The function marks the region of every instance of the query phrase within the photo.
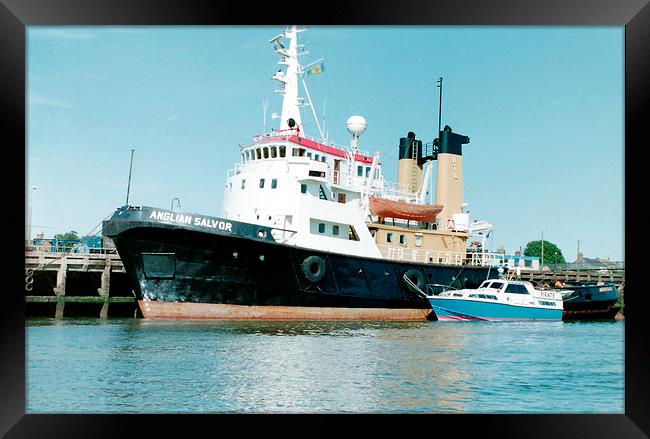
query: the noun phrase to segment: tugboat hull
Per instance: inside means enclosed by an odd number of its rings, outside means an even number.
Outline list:
[[[203,221],[197,221],[194,214],[171,214],[161,217],[160,210],[144,208],[119,210],[110,220],[104,222],[104,235],[112,238],[132,283],[143,316],[153,318],[274,319],[377,320],[422,320],[434,318],[428,301],[409,288],[402,279],[406,271],[417,270],[428,284],[453,284],[455,288],[475,287],[488,277],[498,277],[497,270],[486,267],[466,267],[408,263],[330,253],[276,243],[270,228],[211,217],[200,216]]]

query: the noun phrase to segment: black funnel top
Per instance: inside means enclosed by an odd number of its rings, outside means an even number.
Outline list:
[[[470,137],[459,134],[453,133],[451,128],[447,125],[446,125],[443,130],[439,132],[439,149],[438,153],[445,153],[457,155],[462,155],[462,145],[470,143]]]
[[[408,132],[407,137],[400,138],[399,149],[399,160],[404,159],[412,159],[412,149],[413,147],[417,148],[417,157],[419,161],[422,157],[422,141],[415,138],[415,133],[411,132]]]

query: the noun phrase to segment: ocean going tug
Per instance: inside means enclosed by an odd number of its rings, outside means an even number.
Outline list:
[[[500,255],[486,252],[484,244],[492,225],[484,221],[470,221],[463,202],[462,179],[462,148],[470,139],[446,126],[431,143],[424,144],[411,132],[399,140],[398,183],[384,181],[379,153],[372,155],[359,150],[360,137],[367,127],[363,116],[350,116],[346,126],[352,137],[350,147],[337,146],[322,135],[319,139],[305,136],[300,110],[305,101],[297,94],[301,82],[311,105],[304,78],[305,68],[297,61],[303,46],[298,44],[298,34],[305,30],[292,26],[271,40],[283,68],[272,76],[281,84],[282,108],[279,129],[255,136],[250,144],[241,146],[241,160],[227,174],[222,214],[217,216],[130,205],[121,206],[103,225],[103,234],[113,240],[134,288],[141,314],[146,318],[415,320],[436,319],[426,295],[449,289],[476,288],[485,280],[498,277],[497,266],[504,263]],[[433,164],[437,164],[435,202],[426,201]],[[468,249],[467,242],[473,236],[482,239],[480,249]]]

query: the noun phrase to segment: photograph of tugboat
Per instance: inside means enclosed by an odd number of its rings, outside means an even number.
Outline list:
[[[459,289],[478,287],[484,280],[498,277],[497,267],[504,265],[503,255],[486,252],[467,253],[467,242],[471,235],[488,235],[492,226],[484,221],[470,221],[463,195],[463,151],[471,139],[445,124],[431,142],[424,142],[405,126],[404,137],[393,140],[398,163],[382,161],[381,156],[359,149],[368,122],[360,114],[347,118],[347,130],[351,136],[350,147],[339,146],[327,139],[317,118],[313,118],[320,137],[307,136],[301,112],[304,100],[298,93],[302,86],[310,108],[314,108],[304,77],[318,68],[300,65],[299,57],[305,50],[297,38],[305,29],[294,25],[269,40],[283,66],[271,78],[279,82],[282,108],[278,127],[254,137],[252,142],[240,147],[241,160],[227,175],[222,216],[216,217],[200,213],[172,211],[158,207],[124,205],[103,223],[103,235],[113,239],[138,298],[139,309],[145,318],[423,320],[436,318],[423,291],[430,285]],[[397,166],[398,183],[388,183],[382,173],[385,166]],[[434,201],[426,195],[436,174]]]
[[[562,259],[580,238],[583,254],[623,262],[623,212],[610,207],[623,199],[623,87],[602,87],[602,83],[623,85],[623,28],[387,26],[284,26],[94,27],[35,27],[28,31],[28,168],[30,247],[26,252],[26,411],[34,413],[625,413],[625,320],[614,318],[625,271],[598,272],[599,261],[585,257],[575,275]],[[90,231],[79,240],[67,240],[69,230]]]

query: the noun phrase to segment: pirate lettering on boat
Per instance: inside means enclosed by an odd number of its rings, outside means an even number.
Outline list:
[[[149,220],[157,220],[175,222],[179,224],[183,224],[192,225],[221,230],[223,231],[232,232],[232,223],[225,221],[221,221],[214,219],[195,216],[178,213],[166,212],[153,210],[149,216]]]

